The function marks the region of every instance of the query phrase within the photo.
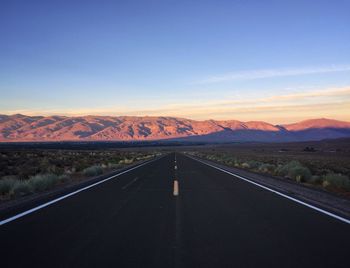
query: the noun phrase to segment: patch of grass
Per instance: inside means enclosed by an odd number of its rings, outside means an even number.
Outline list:
[[[94,165],[94,166],[89,167],[83,170],[83,174],[86,176],[90,177],[95,176],[97,176],[103,173],[103,171],[102,167],[98,165]]]

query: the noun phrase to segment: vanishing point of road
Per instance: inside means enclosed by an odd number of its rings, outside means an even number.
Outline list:
[[[118,175],[57,199],[20,213],[0,218],[0,267],[256,267],[350,267],[350,224],[262,188],[182,154],[172,153],[126,171]]]

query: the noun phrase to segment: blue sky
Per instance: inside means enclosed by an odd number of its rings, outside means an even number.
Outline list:
[[[263,120],[277,123],[288,122],[315,117],[330,117],[350,121],[350,82],[350,55],[349,51],[350,35],[350,1],[295,0],[275,1],[175,1],[169,0],[147,1],[30,1],[2,0],[0,4],[0,37],[0,113],[50,114],[167,115],[201,119],[224,119]]]

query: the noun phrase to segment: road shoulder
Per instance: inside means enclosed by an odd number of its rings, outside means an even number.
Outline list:
[[[164,155],[154,158],[143,161],[139,161],[133,164],[113,171],[102,175],[91,178],[87,178],[76,182],[66,184],[51,190],[22,197],[22,198],[11,200],[0,204],[0,220],[5,219],[21,212],[27,210],[45,203],[83,188],[95,184],[99,182],[118,175],[119,174],[142,165],[155,161],[163,157]]]
[[[271,176],[254,173],[236,168],[226,166],[216,162],[194,156],[190,156],[186,155],[186,156],[203,162],[214,166],[243,177],[251,181],[274,190],[291,197],[307,203],[330,212],[345,218],[350,219],[350,200],[341,197],[334,194],[317,189],[314,189],[298,183]]]

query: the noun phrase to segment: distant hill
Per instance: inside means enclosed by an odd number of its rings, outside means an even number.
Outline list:
[[[329,119],[316,119],[303,121],[298,123],[282,125],[274,125],[260,121],[243,122],[235,120],[228,120],[224,121],[212,120],[199,121],[181,118],[169,117],[149,117],[121,116],[117,117],[109,116],[85,116],[77,117],[55,116],[29,116],[18,114],[14,115],[0,115],[0,141],[4,142],[19,141],[127,141],[161,140],[199,141],[208,142],[255,141],[274,142],[319,140],[350,137],[350,122],[346,122]]]

